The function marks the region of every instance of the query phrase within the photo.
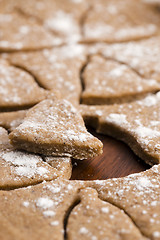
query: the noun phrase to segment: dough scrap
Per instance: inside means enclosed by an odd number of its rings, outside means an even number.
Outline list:
[[[145,236],[153,240],[160,240],[160,231],[159,227],[160,219],[159,213],[160,209],[160,200],[159,202],[160,189],[159,185],[160,181],[160,165],[156,165],[143,173],[133,174],[123,178],[105,180],[83,181],[56,180],[49,182],[44,182],[35,186],[8,191],[0,191],[1,204],[0,207],[0,235],[1,239],[7,236],[9,240],[14,238],[18,239],[35,239],[41,237],[44,239],[64,239],[64,220],[67,220],[67,215],[70,213],[68,220],[69,225],[67,224],[66,229],[70,228],[70,217],[72,218],[76,209],[86,207],[86,210],[84,216],[79,216],[86,218],[86,223],[81,230],[82,234],[86,233],[89,227],[89,223],[90,215],[94,214],[98,208],[102,206],[102,213],[105,219],[110,217],[108,210],[113,212],[113,216],[117,213],[116,219],[111,217],[110,221],[117,221],[119,217],[126,219],[134,230],[132,235],[125,237],[125,231],[122,231],[123,235],[121,239],[133,239],[132,236],[137,237],[139,234],[139,239],[146,239]],[[94,190],[88,192],[88,188],[93,188],[98,192],[99,200],[97,200]],[[74,225],[76,226],[80,220],[75,216]],[[102,226],[104,222],[99,220],[97,225]],[[108,229],[111,233],[115,226],[112,223],[112,227]],[[120,223],[125,227],[125,221],[120,220]],[[74,208],[74,206],[82,199],[81,203]],[[115,236],[115,233],[112,234],[112,240]],[[94,217],[98,219],[98,214]],[[121,208],[125,213],[120,211]],[[135,224],[131,223],[131,219]],[[95,233],[99,235],[99,231]],[[28,230],[26,232],[26,225]]]
[[[118,103],[127,102],[141,98],[143,98],[146,94],[155,92],[160,90],[160,84],[156,80],[150,79],[145,79],[140,76],[134,71],[130,68],[124,64],[120,64],[120,63],[113,60],[105,59],[100,56],[95,55],[92,56],[83,73],[84,90],[82,93],[82,103],[85,104],[98,105]]]
[[[48,156],[67,156],[79,159],[84,159],[93,157],[101,154],[103,145],[100,140],[94,137],[89,133],[85,127],[82,117],[72,105],[72,104],[65,100],[54,100],[49,99],[41,102],[28,111],[27,115],[23,122],[14,130],[9,135],[11,142],[17,149],[21,149],[26,150],[30,152],[39,153]]]
[[[82,115],[86,124],[90,125],[95,128],[97,132],[109,135],[123,141],[130,146],[130,147],[134,152],[137,155],[147,163],[151,165],[160,163],[160,153],[159,155],[160,147],[160,124],[159,119],[160,91],[154,95],[150,95],[143,99],[130,103],[126,103],[122,104],[94,106],[81,105],[80,107]]]
[[[55,49],[56,48],[50,49],[45,49],[41,51],[20,53],[16,53],[5,55],[5,57],[9,59],[12,64],[19,66],[25,69],[35,76],[37,80],[40,84],[42,86],[46,89],[52,90],[53,89],[61,92],[61,95],[66,99],[70,101],[73,105],[79,104],[81,91],[81,87],[80,72],[86,60],[86,49],[84,46],[76,44],[78,45],[68,45]]]

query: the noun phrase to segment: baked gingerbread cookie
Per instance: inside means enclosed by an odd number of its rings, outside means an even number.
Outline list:
[[[68,158],[67,160],[60,157],[54,160],[50,158],[45,159],[45,157],[21,151],[16,150],[10,145],[7,131],[0,127],[0,176],[1,174],[0,183],[0,189],[12,189],[26,186],[30,185],[34,185],[43,181],[47,181],[59,178],[69,179],[71,176],[71,170],[72,168],[71,163],[71,159]]]
[[[67,45],[62,47],[50,49],[45,49],[41,51],[31,52],[22,52],[4,55],[4,57],[8,58],[11,63],[15,65],[23,68],[30,72],[36,79],[41,86],[46,89],[51,90],[53,89],[61,92],[62,97],[73,103],[75,105],[79,104],[80,100],[81,91],[82,91],[80,75],[82,69],[86,62],[87,56],[86,58],[87,52],[85,46],[77,44],[73,44],[71,45]]]
[[[149,93],[156,92],[160,90],[160,84],[156,80],[150,79],[145,79],[139,75],[132,69],[128,66],[120,63],[114,60],[109,59],[105,59],[104,57],[96,55],[92,55],[90,59],[83,72],[83,78],[84,90],[82,93],[82,103],[86,104],[97,105],[101,104],[101,105],[117,103],[127,102],[142,98]]]
[[[81,105],[80,107],[82,115],[86,124],[90,125],[96,129],[100,133],[109,135],[121,140],[128,144],[133,151],[137,155],[147,163],[151,165],[160,163],[160,152],[159,154],[160,146],[160,133],[159,114],[160,96],[160,92],[156,93],[158,94],[148,96],[144,99],[129,103],[122,104],[118,104],[107,106],[108,105],[98,106],[93,106]]]
[[[42,154],[48,156],[67,156],[72,157],[78,159],[84,159],[93,157],[101,154],[102,152],[103,145],[100,140],[94,137],[89,133],[85,127],[83,120],[79,112],[66,100],[54,100],[49,99],[41,102],[28,111],[26,117],[20,125],[14,130],[10,133],[9,137],[14,147],[18,149],[22,149],[31,152]]]

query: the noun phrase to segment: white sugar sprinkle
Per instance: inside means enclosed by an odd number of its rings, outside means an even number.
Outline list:
[[[101,210],[103,213],[108,213],[109,212],[109,208],[107,207],[102,207]]]
[[[43,209],[47,209],[53,206],[54,204],[53,200],[52,200],[47,197],[40,197],[42,198],[38,198],[38,200],[36,202],[36,206],[42,208]]]

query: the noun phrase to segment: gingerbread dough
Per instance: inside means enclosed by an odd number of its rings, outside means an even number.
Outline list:
[[[68,101],[64,100],[56,100],[54,101],[49,99],[43,101],[37,105],[27,112],[27,115],[23,122],[16,129],[11,132],[9,136],[12,144],[18,149],[22,149],[26,150],[30,152],[38,153],[46,155],[59,156],[67,156],[79,159],[84,159],[93,157],[98,155],[102,153],[102,149],[103,145],[98,139],[94,137],[89,133],[85,127],[83,120],[81,116],[77,111]]]
[[[160,208],[159,193],[159,189],[160,164],[153,167],[149,170],[142,173],[135,174],[122,178],[116,179],[88,181],[79,181],[57,180],[49,182],[45,182],[35,186],[9,191],[0,191],[0,196],[1,200],[0,211],[1,216],[0,221],[0,237],[3,239],[7,237],[9,239],[26,239],[30,238],[35,239],[41,237],[44,239],[64,239],[64,223],[65,221],[68,239],[73,239],[76,235],[76,239],[87,239],[91,236],[99,237],[101,232],[102,235],[109,235],[113,239],[127,239],[145,239],[160,240],[160,232],[159,225],[160,219],[159,212]],[[97,194],[93,188],[97,190],[99,198],[98,199]],[[96,228],[100,229],[103,231],[95,231]],[[124,209],[125,214],[121,209]],[[26,225],[28,230],[26,232]],[[97,223],[95,226],[95,220]]]
[[[25,117],[27,112],[27,110],[19,110],[21,111],[5,112],[0,112],[0,126],[8,130],[9,131],[11,131],[20,125]]]
[[[21,108],[25,108],[31,106],[32,106],[42,100],[48,95],[48,91],[45,90],[39,87],[32,76],[26,72],[22,70],[10,65],[7,61],[3,60],[0,60],[0,79],[1,77],[0,86],[0,110],[13,110]]]
[[[88,1],[62,0],[54,1],[56,0],[38,0],[40,1],[34,0],[29,0],[26,2],[25,0],[21,0],[17,2],[16,7],[17,8],[22,12],[27,15],[36,17],[43,25],[46,29],[48,29],[62,40],[63,43],[78,42],[81,38],[81,23],[90,5]]]
[[[61,40],[58,37],[54,36],[37,21],[35,19],[22,14],[17,11],[14,11],[10,13],[1,12],[0,10],[0,27],[1,31],[0,40],[0,51],[13,51],[26,50],[41,49],[46,47],[50,47],[59,44],[61,44]]]
[[[7,57],[12,63],[25,69],[35,76],[40,85],[47,89],[51,90],[53,89],[61,92],[62,97],[70,101],[73,105],[79,104],[81,91],[81,86],[80,73],[82,68],[85,63],[86,59],[86,49],[81,45],[67,45],[69,46],[64,46],[60,48],[55,49],[45,49],[42,51],[21,53],[9,54]]]
[[[92,1],[92,7],[88,13],[83,23],[83,31],[84,41],[95,42],[102,41],[111,43],[116,42],[121,42],[126,41],[137,40],[153,36],[159,34],[159,29],[160,23],[159,12],[155,8],[148,5],[138,0],[118,0],[120,1],[112,0],[101,0],[99,1]]]
[[[109,135],[121,140],[128,144],[133,151],[141,158],[147,163],[151,165],[156,164],[160,162],[160,156],[159,152],[160,148],[160,133],[159,114],[160,92],[156,93],[158,94],[148,96],[141,100],[130,103],[108,106],[93,106],[81,105],[82,116],[83,116],[86,123],[96,128],[97,132]]]
[[[154,37],[144,40],[126,43],[106,45],[100,45],[96,47],[96,51],[98,51],[102,53],[105,57],[111,58],[120,62],[128,65],[142,76],[142,77],[150,79],[155,79],[159,81],[160,81],[160,37],[158,36],[159,37]]]
[[[38,155],[33,154],[15,150],[10,144],[9,141],[8,134],[6,130],[0,127],[0,176],[1,174],[0,183],[0,189],[10,189],[22,187],[39,183],[45,180],[47,181],[59,178],[69,179],[71,175],[71,171],[72,167],[70,158],[67,162],[60,158],[61,157],[57,158],[53,165],[50,164],[49,160],[45,162],[43,161],[44,157],[43,158]]]
[[[159,216],[160,208],[160,164],[154,166],[149,170],[137,174],[133,174],[123,178],[111,179],[104,181],[94,181],[95,186],[93,186],[97,189],[100,198],[111,203],[124,210],[127,215],[132,219],[135,224],[139,229],[143,235],[153,240],[160,240],[160,214]]]
[[[74,239],[78,239],[82,240],[86,239],[111,239],[115,240],[124,239],[130,240],[131,239],[136,240],[143,239],[147,239],[142,236],[140,232],[137,228],[132,221],[123,211],[109,203],[103,201],[98,198],[98,194],[95,189],[89,188],[80,190],[80,198],[81,202],[72,210],[68,220],[67,229],[67,238],[71,240]]]
[[[128,102],[139,98],[143,98],[147,93],[151,93],[160,90],[160,84],[155,80],[147,79],[147,80],[138,75],[138,74],[129,67],[124,64],[120,64],[119,62],[112,60],[106,59],[100,56],[92,56],[83,73],[84,90],[82,94],[82,103],[94,105],[99,104],[111,104],[115,103]]]

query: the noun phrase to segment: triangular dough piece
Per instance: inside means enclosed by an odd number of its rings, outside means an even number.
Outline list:
[[[63,97],[68,100],[74,104],[79,104],[81,91],[81,84],[80,73],[86,60],[86,49],[84,46],[76,44],[78,45],[71,45],[65,46],[55,49],[56,48],[50,49],[45,49],[41,51],[32,52],[18,53],[9,54],[6,56],[12,63],[25,69],[34,75],[40,84],[42,86],[46,89],[52,90],[52,89],[60,91]]]
[[[10,134],[11,143],[18,149],[23,149],[28,151],[42,154],[46,155],[59,156],[67,156],[79,159],[84,159],[93,157],[98,155],[102,153],[102,149],[103,145],[99,140],[88,133],[81,116],[77,111],[68,101],[64,100],[58,100],[53,101],[48,99],[43,101],[28,111],[27,115],[23,123],[12,132]]]
[[[121,239],[136,240],[145,239],[137,228],[132,221],[123,211],[109,203],[103,201],[98,198],[98,194],[95,189],[89,188],[80,190],[80,198],[81,202],[72,210],[68,220],[67,229],[67,239],[73,240],[74,239],[78,240],[93,239],[108,239],[117,240]]]
[[[1,175],[0,182],[0,189],[10,189],[32,185],[39,183],[45,180],[47,181],[59,178],[69,179],[71,175],[71,171],[72,167],[70,158],[67,163],[62,159],[60,157],[56,160],[54,165],[52,167],[50,164],[43,161],[43,158],[37,155],[24,152],[13,149],[9,142],[8,134],[6,130],[0,127],[0,177]]]
[[[84,41],[94,42],[97,41],[103,41],[111,43],[113,42],[117,42],[135,40],[139,39],[153,36],[159,33],[160,22],[159,13],[155,8],[148,5],[138,0],[118,0],[120,1],[114,0],[101,0],[97,1],[92,1],[92,7],[86,16],[85,21],[84,19],[83,25]]]
[[[142,98],[148,93],[153,93],[160,90],[160,84],[155,80],[144,79],[140,76],[133,70],[129,67],[124,64],[122,64],[113,60],[105,59],[100,56],[92,56],[83,73],[84,90],[82,94],[82,103],[87,104],[95,105],[104,104],[109,104],[127,102],[141,98]]]
[[[160,105],[160,92],[156,93],[158,94],[148,96],[141,100],[130,103],[108,106],[93,106],[81,105],[82,116],[83,116],[86,123],[96,128],[97,132],[109,135],[121,140],[128,144],[133,151],[148,164],[152,165],[160,162],[160,123],[159,119]]]
[[[49,92],[39,87],[32,76],[26,72],[13,66],[9,65],[7,61],[3,60],[0,60],[0,108],[1,110],[5,110],[23,108],[27,107],[32,106],[47,97],[48,93]]]
[[[70,42],[68,43],[77,41],[81,39],[81,21],[83,21],[83,17],[85,14],[89,6],[88,1],[67,0],[57,0],[59,1],[51,0],[26,0],[19,0],[21,1],[16,1],[16,8],[20,9],[20,11],[27,15],[36,17],[39,21],[41,21],[44,27],[48,29],[55,34],[59,36],[60,39],[62,39],[63,43]]]
[[[0,50],[3,51],[28,50],[41,49],[45,47],[50,47],[59,44],[61,44],[61,40],[57,37],[53,35],[47,30],[37,21],[35,19],[19,13],[18,11],[15,11],[11,13],[7,13],[3,12],[1,17],[0,20],[0,27],[1,31],[0,40]]]
[[[106,45],[101,44],[97,45],[96,50],[96,51],[100,52],[106,57],[114,59],[129,66],[142,76],[142,77],[150,79],[155,79],[159,81],[160,81],[160,37],[158,36],[159,37],[154,37],[149,39],[138,41],[126,43]]]

